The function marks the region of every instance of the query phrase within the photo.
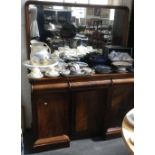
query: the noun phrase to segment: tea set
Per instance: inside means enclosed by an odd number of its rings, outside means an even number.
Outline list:
[[[60,47],[52,53],[50,48],[46,43],[39,41],[35,40],[31,40],[31,43],[30,48],[31,46],[30,60],[26,60],[23,64],[25,66],[31,71],[28,75],[29,78],[34,78],[36,79],[44,77],[44,76],[49,77],[57,77],[61,75],[64,76],[72,76],[93,74],[95,73],[94,69],[100,72],[104,72],[107,73],[111,72],[111,68],[104,66],[97,66],[97,67],[93,69],[89,67],[87,63],[78,60],[82,57],[95,52],[101,53],[101,51],[93,48],[92,46],[86,46],[86,47],[81,45],[76,48],[71,48],[68,46]],[[116,66],[118,68],[118,72],[126,72],[126,68],[127,66],[131,66],[132,64],[133,59],[128,56],[128,55],[120,53],[115,53],[114,51],[109,54],[109,58],[112,62],[112,65]]]
[[[88,73],[91,73],[92,69],[87,66],[89,65],[83,62],[77,62],[67,63],[63,60],[68,59],[68,60],[75,57],[80,57],[78,56],[84,55],[89,52],[93,51],[93,48],[91,47],[83,47],[81,46],[76,49],[72,49],[68,46],[60,47],[52,53],[50,48],[46,43],[35,40],[31,40],[30,44],[31,43],[30,48],[31,46],[30,60],[25,61],[23,64],[31,71],[28,75],[29,78],[42,78],[44,75],[48,77],[57,77],[61,75],[65,76],[72,75],[80,75]],[[84,69],[85,71],[82,70],[83,67],[88,67]]]

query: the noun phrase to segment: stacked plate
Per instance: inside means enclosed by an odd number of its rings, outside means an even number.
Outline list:
[[[120,52],[112,51],[108,56],[111,61],[113,62],[117,61],[130,62],[132,63],[133,62],[133,58],[131,58],[131,57],[128,53],[122,52]]]
[[[123,73],[129,72],[127,70],[127,68],[128,68],[132,66],[133,64],[133,58],[131,58],[131,57],[128,53],[120,52],[112,51],[108,56],[108,57],[111,61],[112,62],[111,64],[116,67],[116,72]]]
[[[112,65],[116,67],[117,68],[116,71],[120,73],[124,73],[128,72],[127,69],[127,68],[132,66],[132,63],[131,62],[119,61],[115,61],[111,63],[113,64]]]

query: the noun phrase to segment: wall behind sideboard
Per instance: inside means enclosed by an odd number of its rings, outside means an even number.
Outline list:
[[[21,103],[24,108],[24,118],[23,123],[24,121],[24,125],[26,128],[30,128],[32,119],[31,112],[31,108],[30,91],[30,83],[29,85],[28,80],[26,74],[27,76],[27,70],[21,63]],[[27,58],[26,51],[26,40],[25,33],[26,35],[25,28],[25,20],[24,5],[26,1],[27,0],[21,0],[21,60],[22,64]]]

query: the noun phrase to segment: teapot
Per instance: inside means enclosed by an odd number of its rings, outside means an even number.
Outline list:
[[[47,65],[49,64],[49,60],[51,56],[51,50],[47,44],[46,43],[35,40],[31,40],[31,46],[30,44],[31,50],[30,57],[30,61],[32,65]]]

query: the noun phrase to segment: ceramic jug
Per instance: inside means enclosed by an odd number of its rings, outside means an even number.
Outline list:
[[[47,44],[46,43],[35,40],[31,40],[31,43],[30,48],[31,46],[30,60],[32,65],[47,65],[49,64],[49,60],[51,56],[51,50]]]

